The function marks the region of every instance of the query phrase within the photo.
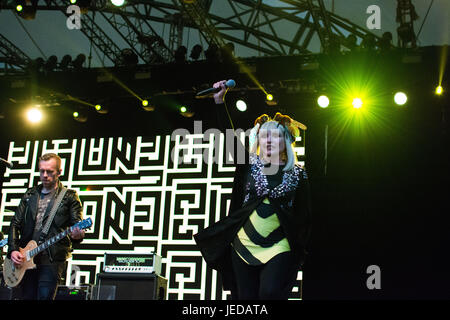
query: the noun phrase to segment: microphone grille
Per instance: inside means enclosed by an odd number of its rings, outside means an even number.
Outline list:
[[[234,80],[231,79],[226,82],[226,86],[229,88],[234,88],[236,84]]]

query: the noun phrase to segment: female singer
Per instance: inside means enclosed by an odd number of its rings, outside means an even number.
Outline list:
[[[257,118],[251,131],[248,158],[245,164],[237,164],[233,184],[232,197],[228,216],[193,236],[208,266],[218,271],[225,290],[231,290],[232,298],[242,300],[284,300],[288,299],[297,275],[305,260],[308,241],[311,229],[311,211],[308,179],[305,170],[297,163],[293,148],[293,143],[299,134],[299,128],[306,129],[304,125],[295,121],[288,116],[277,113],[272,120],[267,114]],[[221,90],[213,96],[217,104],[224,105],[226,92],[225,81],[220,81],[213,85]]]

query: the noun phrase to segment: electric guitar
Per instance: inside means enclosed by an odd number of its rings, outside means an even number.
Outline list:
[[[3,277],[7,286],[11,288],[16,287],[21,281],[25,273],[28,269],[32,269],[36,267],[33,258],[38,254],[52,245],[64,238],[76,228],[82,229],[86,229],[92,227],[92,222],[91,217],[75,224],[74,226],[70,227],[39,245],[33,240],[29,241],[25,248],[20,248],[19,251],[25,258],[25,260],[21,266],[16,266],[10,258],[6,258],[4,262],[3,271]]]
[[[6,238],[0,241],[0,248],[5,247],[3,246],[7,245],[8,239]]]

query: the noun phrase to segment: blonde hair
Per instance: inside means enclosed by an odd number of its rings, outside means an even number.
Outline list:
[[[259,138],[258,134],[261,129],[265,130],[269,130],[278,129],[283,136],[284,137],[286,158],[286,164],[282,171],[288,171],[293,169],[297,160],[293,147],[294,142],[292,136],[287,128],[283,125],[276,121],[268,121],[260,125],[258,122],[255,126],[251,131],[250,135],[251,135],[249,148],[251,152],[259,155]]]

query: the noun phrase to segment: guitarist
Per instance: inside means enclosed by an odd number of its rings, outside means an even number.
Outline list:
[[[38,244],[82,220],[82,206],[76,191],[67,189],[66,193],[60,203],[48,230],[47,234],[41,232],[47,222],[49,214],[59,194],[64,188],[59,180],[61,173],[61,158],[53,153],[43,154],[39,159],[40,184],[27,190],[22,198],[10,225],[8,243],[8,256],[18,268],[25,262],[25,257],[19,251],[19,247],[24,248],[30,240],[35,240]],[[67,265],[66,260],[71,256],[72,242],[80,243],[84,237],[84,231],[76,227],[71,234],[34,257],[35,269],[27,270],[20,284],[23,300],[54,300],[57,286],[66,270]]]

